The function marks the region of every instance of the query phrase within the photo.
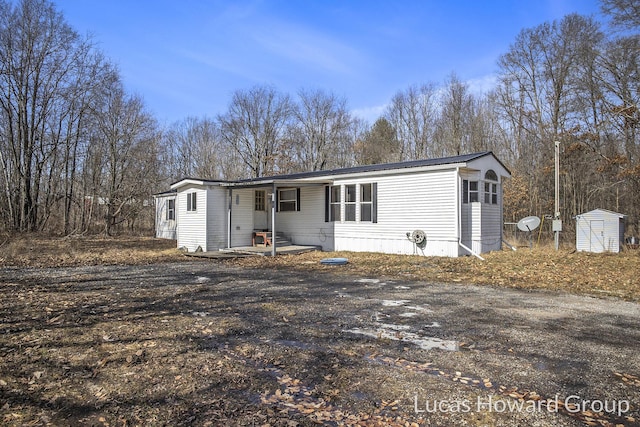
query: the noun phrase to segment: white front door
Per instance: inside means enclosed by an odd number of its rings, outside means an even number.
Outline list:
[[[267,230],[270,228],[269,219],[269,205],[267,199],[267,195],[265,190],[255,190],[254,195],[254,199],[253,228],[256,230]]]

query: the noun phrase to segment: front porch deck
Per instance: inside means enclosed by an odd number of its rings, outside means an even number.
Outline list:
[[[269,246],[243,246],[241,247],[236,247],[205,252],[189,252],[184,254],[188,256],[204,258],[229,258],[247,256],[272,256],[272,248]],[[295,245],[278,246],[276,248],[276,255],[289,254],[296,254],[315,251],[320,251],[323,249],[319,246],[311,246]]]

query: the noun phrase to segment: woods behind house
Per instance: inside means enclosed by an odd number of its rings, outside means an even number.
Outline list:
[[[638,234],[640,222],[640,150],[638,101],[640,97],[640,6],[637,0],[601,0],[607,23],[576,14],[522,30],[496,64],[497,80],[493,90],[480,94],[453,72],[445,82],[419,82],[397,91],[380,117],[372,125],[352,113],[346,99],[328,89],[303,88],[293,95],[264,84],[234,90],[226,110],[216,117],[189,117],[167,126],[160,125],[137,94],[129,93],[116,66],[90,37],[80,36],[66,21],[54,4],[44,0],[0,1],[0,229],[8,231],[41,231],[64,234],[95,232],[143,231],[152,227],[152,194],[166,189],[169,183],[183,177],[233,179],[436,157],[492,150],[514,175],[504,188],[505,221],[516,221],[526,215],[553,214],[553,142],[561,141],[561,217],[570,228],[572,216],[598,207],[628,214],[628,231]]]

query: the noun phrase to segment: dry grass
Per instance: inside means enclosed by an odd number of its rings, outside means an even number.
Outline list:
[[[8,236],[0,237],[0,265],[22,267],[60,267],[86,265],[111,265],[115,264],[132,265],[174,261],[184,259],[175,246],[175,241],[141,237],[111,237],[97,236],[65,237],[52,237],[34,234],[30,235]]]
[[[427,282],[476,284],[528,289],[560,290],[578,294],[615,297],[640,302],[640,250],[631,250],[616,254],[601,254],[579,253],[566,249],[556,252],[550,245],[530,250],[523,247],[517,251],[507,250],[485,254],[485,262],[473,257],[449,258],[344,252],[314,252],[297,255],[285,255],[274,258],[268,257],[239,258],[228,262],[247,267],[286,269],[312,270]],[[121,264],[132,265],[180,261],[186,259],[175,247],[175,241],[140,237],[91,237],[57,238],[35,235],[0,238],[0,264],[6,266],[29,267],[56,267],[82,265]],[[338,267],[321,265],[318,261],[328,257],[345,257],[349,259],[348,265]]]

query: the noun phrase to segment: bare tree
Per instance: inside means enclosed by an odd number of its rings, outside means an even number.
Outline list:
[[[400,142],[400,148],[398,154],[398,160],[411,160],[432,157],[433,136],[439,107],[437,97],[437,89],[435,85],[431,84],[413,85],[404,91],[400,91],[394,95],[385,113],[385,117],[397,131],[397,138]]]
[[[612,17],[612,23],[613,25],[622,29],[630,30],[637,29],[640,25],[640,3],[636,0],[601,0],[601,8],[604,13]]]
[[[293,110],[293,118],[288,133],[288,144],[296,155],[297,165],[292,165],[293,169],[306,171],[321,170],[337,167],[339,163],[338,158],[342,147],[350,144],[350,130],[352,119],[346,107],[346,100],[335,95],[321,90],[310,91],[302,89],[299,93],[299,101]]]
[[[266,86],[255,86],[248,90],[238,90],[233,95],[227,113],[219,117],[223,139],[234,148],[248,169],[251,177],[258,177],[279,171],[278,160],[283,154],[280,150],[285,129],[291,116],[292,108],[289,96],[281,94],[272,87]]]
[[[459,155],[471,151],[469,142],[470,128],[470,119],[472,111],[473,97],[469,91],[468,85],[460,80],[454,72],[448,79],[441,101],[441,112],[438,124],[437,138],[439,142],[437,145],[441,147],[437,155]]]
[[[12,206],[9,210],[11,227],[19,231],[38,230],[46,223],[51,207],[61,196],[62,191],[57,180],[58,171],[64,159],[60,158],[60,148],[69,141],[69,126],[78,120],[78,98],[73,95],[77,88],[83,87],[86,82],[86,75],[80,70],[92,47],[74,32],[49,2],[42,0],[22,0],[13,7],[5,2],[0,3],[0,110],[2,129],[2,144],[6,202]]]
[[[182,121],[175,123],[166,133],[164,137],[165,144],[173,155],[170,162],[172,179],[177,179],[185,177],[198,177],[208,179],[221,179],[225,177],[223,164],[227,161],[225,154],[225,149],[218,123],[208,118],[190,117]]]
[[[103,157],[101,184],[98,196],[104,201],[106,208],[104,215],[105,233],[109,235],[116,225],[124,221],[133,221],[140,207],[153,191],[153,183],[156,179],[157,161],[159,157],[157,142],[159,138],[155,122],[145,110],[140,97],[127,95],[120,84],[109,89],[102,109],[96,112],[97,125],[94,144],[102,144],[102,149],[99,154]]]

